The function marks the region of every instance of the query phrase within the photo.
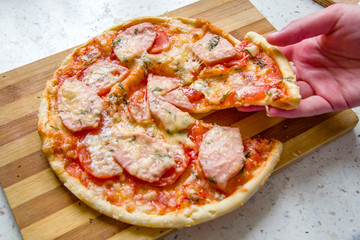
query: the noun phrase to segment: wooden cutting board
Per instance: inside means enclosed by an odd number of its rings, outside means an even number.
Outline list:
[[[45,86],[45,82],[51,77],[62,61],[72,50],[70,49],[0,75],[0,173],[0,182],[8,199],[11,208],[24,239],[95,239],[157,239],[175,230],[171,229],[155,229],[133,226],[106,217],[91,209],[81,202],[63,186],[53,173],[41,151],[41,143],[37,133],[37,112],[41,91]],[[263,112],[251,113],[240,113],[233,109],[229,109],[199,116],[205,121],[216,123],[222,125],[230,125],[240,127],[244,136],[259,136],[280,139],[284,144],[284,151],[275,171],[278,171],[302,158],[307,154],[343,135],[355,127],[358,121],[357,116],[350,110],[308,118],[296,119],[268,118]],[[275,29],[248,0],[225,1],[215,0],[204,0],[164,14],[168,16],[198,17],[207,19],[219,27],[229,32],[241,40],[246,32],[253,30],[261,34],[267,34]],[[109,26],[104,26],[104,30]]]
[[[358,0],[313,0],[316,2],[325,7],[327,7],[333,4],[339,3],[343,3],[359,5],[360,3],[360,1]]]

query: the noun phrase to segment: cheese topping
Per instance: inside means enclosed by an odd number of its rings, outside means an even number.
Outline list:
[[[94,64],[87,68],[84,72],[84,78],[81,80],[93,90],[99,94],[109,91],[112,86],[123,79],[129,71],[128,69],[122,66],[109,61],[99,60]]]
[[[91,89],[74,78],[64,81],[60,88],[58,94],[58,104],[59,114],[62,120],[64,125],[71,131],[75,132],[80,131],[84,129],[92,129],[97,128],[100,120],[100,114],[103,109],[103,100]]]
[[[113,153],[114,149],[110,144],[109,146],[109,141],[111,136],[111,132],[102,131],[99,135],[92,135],[90,134],[86,136],[82,143],[86,148],[88,152],[91,159],[89,167],[93,175],[100,178],[102,177],[109,176],[117,175],[122,173],[122,169],[118,163],[114,160]]]
[[[121,133],[117,133],[112,140],[112,143],[114,147],[115,157],[116,161],[132,175],[147,182],[154,182],[160,180],[161,177],[167,170],[176,166],[174,159],[173,152],[169,150],[166,144],[143,133],[136,133],[129,135]]]
[[[154,27],[151,23],[141,23],[134,26],[128,28],[123,32],[122,32],[113,40],[114,51],[118,59],[124,63],[128,62],[133,61],[135,57],[139,57],[151,47],[156,37],[156,31]]]
[[[191,117],[189,113],[184,112],[177,108],[173,105],[167,102],[155,97],[152,93],[148,91],[148,99],[151,113],[158,121],[168,133],[174,133],[186,129],[196,121]]]
[[[227,40],[217,35],[206,33],[204,37],[203,38],[192,45],[192,49],[199,59],[200,59],[206,63],[204,64],[213,64],[222,60],[225,60],[229,58],[233,57],[236,55],[236,51],[233,45]]]

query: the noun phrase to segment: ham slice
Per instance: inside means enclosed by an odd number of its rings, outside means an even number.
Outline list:
[[[79,81],[75,78],[71,78],[63,82],[58,92],[58,108],[60,117],[64,125],[72,132],[76,132],[87,129],[95,129],[98,127],[100,120],[100,114],[104,107],[103,100],[90,88],[83,83]]]
[[[119,35],[113,40],[113,44],[114,52],[118,59],[124,63],[129,62],[134,60],[134,58],[139,57],[145,52],[150,49],[153,44],[156,37],[156,30],[153,24],[144,22],[146,23],[141,23],[128,28],[123,32],[119,33]]]
[[[186,95],[184,93],[181,87],[176,89],[170,92],[163,96],[165,100],[179,108],[186,111],[191,111],[195,108],[193,106]]]
[[[182,85],[182,81],[181,79],[168,77],[149,74],[147,81],[147,85],[148,91],[152,92],[155,96],[163,95],[181,86]]]
[[[165,143],[157,139],[151,137],[143,133],[126,134],[118,133],[112,140],[112,144],[114,147],[114,158],[128,173],[142,180],[152,183],[160,180],[163,174],[170,169],[176,167],[176,164],[174,158],[173,153]]]
[[[216,125],[207,132],[199,148],[199,160],[200,162],[206,177],[220,189],[225,190],[229,180],[237,174],[243,168],[245,157],[242,149],[244,149],[239,129],[228,127],[223,127]]]
[[[207,33],[202,39],[196,42],[192,45],[192,49],[196,56],[201,60],[207,65],[211,65],[224,60],[234,57],[236,54],[236,50],[232,44],[227,40],[217,35]]]
[[[83,76],[82,81],[88,86],[95,91],[100,95],[109,91],[112,86],[116,83],[123,80],[129,71],[128,69],[118,64],[116,64],[110,61],[103,60],[99,60],[94,64],[90,66],[83,72]]]
[[[190,115],[189,113],[182,111],[168,102],[155,97],[153,93],[148,91],[148,100],[150,108],[150,111],[152,115],[159,124],[162,125],[165,130],[169,133],[173,133],[181,131],[181,130],[189,128],[195,121]]]

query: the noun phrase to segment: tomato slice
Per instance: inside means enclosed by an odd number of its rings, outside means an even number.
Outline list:
[[[93,177],[99,179],[107,179],[115,177],[118,174],[111,174],[98,176],[95,174],[94,173],[91,168],[91,163],[92,161],[90,156],[88,152],[85,147],[79,147],[78,151],[79,161],[82,168],[89,174]]]
[[[196,122],[192,125],[188,134],[189,137],[192,142],[194,142],[198,149],[200,146],[202,141],[205,134],[209,129],[210,131],[210,127],[208,127],[201,123],[200,121],[196,120]]]
[[[192,103],[196,102],[202,99],[204,96],[201,92],[195,89],[191,88],[187,86],[184,86],[183,89],[184,94],[188,97],[189,101]]]
[[[151,185],[159,187],[162,187],[170,185],[176,182],[176,181],[183,173],[186,169],[191,159],[191,153],[192,149],[185,149],[185,158],[181,158],[175,157],[176,167],[174,168],[169,169],[168,171],[164,173],[160,180],[155,182],[151,183]]]
[[[145,88],[137,91],[133,93],[129,99],[130,104],[128,106],[130,114],[134,121],[138,122],[136,123],[144,124],[152,122],[152,120],[147,103],[147,91]]]
[[[168,49],[170,45],[169,41],[169,37],[168,36],[165,32],[161,30],[157,30],[156,35],[156,37],[152,46],[149,51],[149,53],[154,54],[159,53],[164,50]]]

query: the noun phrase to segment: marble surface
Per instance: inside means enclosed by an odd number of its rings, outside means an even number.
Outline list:
[[[243,207],[223,217],[194,227],[182,229],[166,237],[166,240],[177,239],[360,239],[360,156],[360,126],[358,125],[353,131],[319,150],[271,178]],[[0,2],[0,43],[0,72],[4,72],[80,44],[109,27],[136,16],[156,16],[196,1],[192,0],[113,1],[109,0],[103,1],[88,0],[74,1],[67,0],[57,1],[46,1],[15,0]],[[281,29],[293,20],[323,8],[310,0],[250,0],[259,10],[277,29]],[[4,195],[1,190],[0,195],[0,239],[22,239]],[[353,109],[360,117],[360,107]]]

